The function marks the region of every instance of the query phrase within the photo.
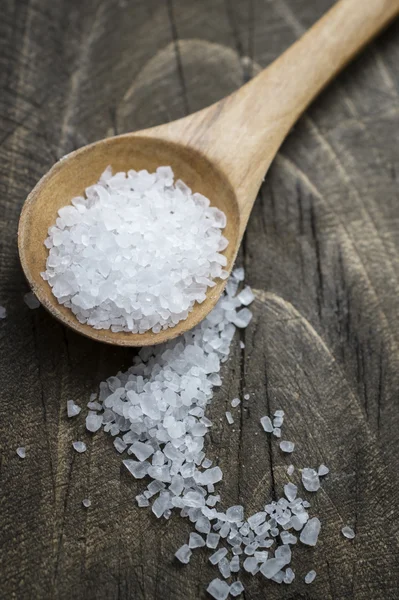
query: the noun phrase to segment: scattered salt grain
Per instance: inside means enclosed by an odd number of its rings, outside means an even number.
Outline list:
[[[100,429],[101,426],[103,422],[103,418],[102,416],[90,411],[87,417],[86,418],[86,428],[91,432],[95,432]]]
[[[293,442],[287,441],[281,441],[279,445],[281,450],[286,453],[291,453],[294,451],[295,445]]]
[[[354,530],[350,527],[348,526],[344,526],[341,530],[342,534],[348,539],[353,539],[355,538],[355,534]]]
[[[230,571],[236,573],[234,572],[239,572],[240,568],[240,561],[239,556],[236,555],[231,559],[230,564]]]
[[[207,588],[207,592],[216,600],[226,600],[229,594],[230,590],[230,586],[226,582],[216,578],[209,584]]]
[[[49,251],[44,278],[49,284],[59,303],[71,309],[81,323],[86,323],[97,329],[107,329],[140,333],[150,330],[156,333],[175,325],[186,318],[196,302],[201,303],[205,300],[207,290],[215,285],[214,278],[226,278],[227,259],[221,252],[228,246],[228,240],[221,234],[227,222],[225,214],[209,202],[202,194],[194,193],[181,181],[175,181],[171,167],[159,167],[154,174],[144,171],[112,174],[110,169],[105,171],[98,182],[85,190],[86,197],[72,198],[72,204],[59,209],[57,221],[49,230],[45,244]],[[253,315],[245,307],[233,315],[232,323],[244,328]],[[244,292],[243,300],[247,302],[250,296],[250,289]]]
[[[240,404],[240,400],[239,398],[235,398],[231,401],[231,405],[234,409],[236,407]]]
[[[192,550],[193,549],[205,546],[205,541],[202,536],[197,533],[193,532],[190,533],[189,542],[189,546]]]
[[[247,327],[252,319],[252,314],[250,310],[246,308],[243,308],[237,312],[232,322],[239,328],[243,328]]]
[[[302,531],[300,535],[300,541],[304,544],[311,546],[315,546],[317,542],[321,527],[321,523],[317,517],[309,519]]]
[[[252,303],[255,297],[250,287],[246,286],[237,296],[242,305],[247,306]]]
[[[293,502],[295,500],[297,493],[297,486],[291,483],[289,483],[284,486],[284,492],[289,502]]]
[[[314,469],[310,468],[304,468],[302,471],[302,482],[306,490],[312,492],[316,492],[320,487],[320,482],[319,477],[317,473]]]
[[[287,469],[287,474],[290,476],[294,473],[295,469],[293,465],[291,463]]]
[[[312,583],[314,580],[316,576],[316,571],[312,570],[308,572],[304,579],[305,583],[308,584]]]
[[[230,425],[234,423],[234,417],[233,419],[232,415],[230,411],[228,411],[225,413],[227,421]]]
[[[0,319],[5,319],[7,315],[7,311],[5,307],[4,306],[0,306]]]
[[[191,550],[187,544],[185,544],[182,546],[176,551],[175,556],[180,562],[184,564],[188,564],[190,560],[192,554]]]
[[[295,574],[293,570],[291,568],[287,568],[285,572],[284,583],[287,584],[291,584],[295,578]]]
[[[284,411],[279,409],[275,411],[273,416],[277,418],[283,418],[285,414]]]
[[[252,574],[256,573],[258,569],[258,562],[255,557],[248,556],[245,560],[244,559],[243,566],[244,570]]]
[[[230,577],[231,573],[229,560],[227,558],[223,557],[218,563],[219,572],[220,572],[222,576],[226,579]]]
[[[24,459],[26,456],[26,451],[25,447],[18,447],[16,451],[17,455],[22,459]]]
[[[220,539],[220,535],[212,532],[207,535],[206,540],[206,546],[209,548],[213,549],[217,548]]]
[[[223,558],[227,555],[227,551],[225,548],[221,548],[218,550],[213,554],[209,557],[209,561],[214,565],[216,564]]]
[[[240,348],[243,349],[245,348],[245,343],[242,341],[240,341]]]
[[[270,417],[266,416],[263,416],[260,420],[262,426],[265,432],[270,433],[274,432],[273,431],[273,426]]]
[[[230,587],[230,595],[234,597],[236,597],[240,595],[244,590],[244,586],[243,585],[240,581],[235,581],[237,582],[232,583]]]
[[[86,451],[87,448],[85,443],[80,441],[76,441],[72,443],[73,447],[78,453],[82,453]]]
[[[277,427],[276,426],[273,430],[273,435],[278,438],[282,437],[281,436],[281,429]]]
[[[36,309],[40,306],[40,302],[32,292],[29,292],[24,295],[24,301],[27,306],[31,309]]]
[[[245,400],[249,400],[250,398],[250,394],[245,394],[244,397]]]
[[[82,503],[85,508],[89,508],[90,507],[92,503],[91,504],[91,500],[86,498],[87,499],[83,499]]]
[[[67,403],[67,415],[70,419],[71,418],[77,415],[81,412],[81,407],[80,407],[72,400],[68,400]]]
[[[287,564],[284,558],[271,558],[261,565],[260,572],[268,579],[272,578]]]
[[[243,268],[241,267],[234,269],[232,273],[233,277],[238,281],[243,281],[245,276],[245,272]]]
[[[318,475],[321,476],[327,475],[329,472],[329,468],[323,464],[319,466],[318,471]]]

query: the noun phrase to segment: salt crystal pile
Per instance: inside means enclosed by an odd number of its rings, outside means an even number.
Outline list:
[[[89,431],[101,426],[114,437],[117,450],[129,454],[122,462],[134,478],[150,480],[143,492],[136,497],[139,506],[151,508],[155,517],[169,519],[174,508],[178,509],[182,517],[188,518],[194,526],[189,538],[176,552],[175,556],[183,565],[191,561],[197,552],[208,551],[210,561],[221,574],[208,585],[207,591],[215,600],[221,600],[239,595],[244,589],[240,581],[230,582],[232,576],[242,570],[280,584],[291,585],[296,575],[290,567],[293,546],[297,545],[299,535],[303,544],[315,546],[321,527],[320,521],[308,513],[309,503],[298,496],[298,487],[289,481],[284,487],[285,496],[267,503],[256,513],[246,518],[243,505],[233,505],[224,510],[219,508],[220,496],[214,488],[223,478],[222,469],[204,456],[205,435],[213,424],[204,414],[213,394],[213,386],[221,385],[220,364],[227,359],[237,323],[235,315],[242,310],[236,269],[226,287],[226,293],[205,320],[193,330],[162,346],[142,349],[131,368],[101,384],[98,402],[103,406],[101,411],[91,410],[87,418]],[[262,427],[271,434],[283,424],[284,411],[276,411],[272,419],[263,416]],[[313,487],[317,472],[304,470]],[[294,444],[282,441],[283,448],[291,452]],[[231,412],[226,412],[226,418],[231,421]],[[288,471],[293,474],[292,464]]]
[[[193,193],[180,179],[175,182],[171,167],[159,167],[154,173],[130,171],[113,174],[108,166],[98,182],[85,190],[86,197],[75,197],[72,204],[59,209],[55,226],[50,227],[45,244],[49,251],[45,272],[41,275],[49,283],[58,302],[70,308],[81,323],[86,323],[97,329],[110,329],[115,332],[124,331],[139,333],[151,330],[155,333],[173,326],[186,318],[196,302],[205,301],[207,289],[215,285],[214,278],[227,278],[227,259],[221,252],[229,245],[221,231],[226,225],[225,213],[210,205],[210,201],[200,193]],[[246,307],[253,299],[251,289],[245,288],[230,311],[239,327],[246,327],[252,314]],[[234,310],[237,305],[246,305],[238,313]]]

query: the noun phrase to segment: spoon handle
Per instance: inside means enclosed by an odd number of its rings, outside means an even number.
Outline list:
[[[244,232],[250,212],[265,173],[290,129],[309,104],[345,65],[384,27],[399,14],[399,0],[341,0],[295,43],[269,66],[248,83],[229,96],[211,106],[177,121],[145,131],[145,135],[158,135],[184,144],[200,151],[224,172],[235,190],[240,210],[240,234]]]
[[[251,209],[253,195],[248,192],[248,185],[260,187],[264,175],[288,132],[309,104],[334,77],[371,39],[399,14],[399,0],[341,0],[294,44],[268,67],[227,99],[216,124],[223,143],[223,149],[217,144],[215,149],[221,164],[229,175],[235,188],[242,191],[241,209],[244,227]]]

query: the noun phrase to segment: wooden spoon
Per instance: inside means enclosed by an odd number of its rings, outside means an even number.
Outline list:
[[[27,198],[21,214],[19,226],[19,254],[24,271],[33,291],[44,306],[59,320],[81,334],[100,341],[123,346],[142,346],[156,344],[174,338],[198,324],[214,306],[223,291],[226,282],[220,280],[208,292],[206,302],[196,305],[187,319],[176,326],[156,334],[114,333],[108,330],[97,330],[79,323],[71,311],[58,303],[49,286],[39,274],[45,270],[47,251],[44,244],[48,228],[55,223],[57,211],[75,196],[82,195],[86,187],[96,182],[109,163],[115,171],[147,169],[151,172],[161,165],[171,165],[177,177],[185,181],[192,189],[205,195],[228,216],[224,234],[230,242],[224,253],[228,260],[228,270],[232,268],[250,213],[264,176],[284,139],[298,118],[313,99],[356,53],[399,13],[399,0],[340,0],[324,17],[278,59],[238,91],[207,108],[177,121],[149,129],[102,140],[82,148],[61,159],[39,182]]]

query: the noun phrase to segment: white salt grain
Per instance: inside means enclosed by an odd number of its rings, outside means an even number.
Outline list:
[[[82,453],[86,451],[87,448],[85,443],[80,441],[76,441],[72,443],[73,447],[78,453]]]
[[[207,592],[216,600],[226,600],[229,594],[230,586],[226,582],[216,578],[209,584],[207,588]]]
[[[243,585],[240,581],[235,581],[237,582],[232,583],[230,587],[230,595],[234,597],[236,597],[240,595],[244,590],[244,586]]]
[[[234,417],[233,419],[232,415],[230,411],[228,411],[225,413],[227,421],[230,425],[234,423]]]
[[[266,416],[263,416],[260,420],[262,426],[265,432],[272,433],[273,431],[273,426],[270,417]]]
[[[67,415],[70,419],[71,418],[77,415],[81,412],[81,407],[80,407],[72,400],[68,400],[67,403]]]
[[[26,456],[26,451],[25,447],[18,447],[16,451],[17,455],[22,459],[24,459]]]
[[[319,476],[323,476],[329,473],[329,468],[323,464],[319,466],[318,470],[318,474]]]
[[[306,490],[312,492],[316,492],[320,487],[320,482],[319,477],[317,473],[314,469],[308,468],[304,468],[302,471],[302,482]]]
[[[279,445],[281,450],[286,453],[291,453],[294,451],[295,445],[293,442],[287,441],[281,441]]]
[[[240,404],[240,400],[239,398],[235,398],[231,401],[231,405],[234,409],[236,407]]]
[[[0,306],[0,319],[5,319],[7,315],[7,311],[5,307],[4,306]]]
[[[243,281],[245,276],[245,272],[243,268],[241,267],[233,270],[232,274],[234,278],[238,281]]]
[[[211,532],[210,534],[209,532],[206,538],[206,546],[209,548],[213,549],[217,548],[220,539],[220,535],[216,533]]]
[[[317,542],[321,527],[321,523],[317,517],[314,517],[307,522],[301,533],[300,537],[300,541],[304,544],[311,546],[315,546]]]
[[[308,572],[304,579],[305,583],[308,584],[312,583],[314,580],[316,576],[316,571],[312,570]]]
[[[355,534],[354,530],[350,527],[348,526],[344,526],[341,530],[342,534],[348,539],[353,539],[355,538]]]
[[[31,309],[36,309],[40,306],[40,302],[32,292],[29,292],[24,295],[24,301],[27,306]]]
[[[245,343],[242,341],[240,341],[240,348],[243,349],[245,348]]]
[[[242,305],[247,306],[252,303],[255,297],[250,287],[246,286],[238,295],[238,299],[241,303]]]
[[[91,500],[86,498],[87,499],[83,499],[82,503],[85,508],[89,508],[91,505]]]
[[[202,536],[197,533],[193,532],[190,533],[189,542],[189,546],[192,550],[193,549],[205,546],[205,541]]]
[[[250,398],[250,394],[245,394],[244,397],[245,400],[249,400]]]
[[[291,463],[287,469],[287,474],[290,476],[294,473],[295,469],[293,465]]]
[[[227,550],[224,548],[222,548],[218,550],[213,554],[209,557],[209,561],[213,564],[215,565],[216,564],[223,558],[227,555]]]
[[[176,551],[175,556],[180,562],[184,564],[188,564],[190,560],[192,554],[191,550],[187,544],[185,544],[182,546]]]
[[[110,169],[104,172],[97,183],[86,189],[86,197],[72,198],[72,204],[59,209],[56,223],[49,230],[45,244],[49,251],[43,278],[47,280],[58,302],[71,309],[81,323],[86,323],[97,329],[107,329],[140,333],[150,330],[156,333],[175,325],[186,318],[196,302],[201,303],[205,300],[207,290],[215,285],[214,279],[226,277],[227,258],[221,253],[229,243],[221,233],[227,222],[225,214],[209,202],[202,194],[194,193],[181,181],[175,181],[171,167],[159,167],[153,175],[145,171],[112,174]],[[237,312],[233,309],[232,322],[244,328],[253,315],[245,308]],[[240,305],[248,302],[252,292],[245,287]]]

